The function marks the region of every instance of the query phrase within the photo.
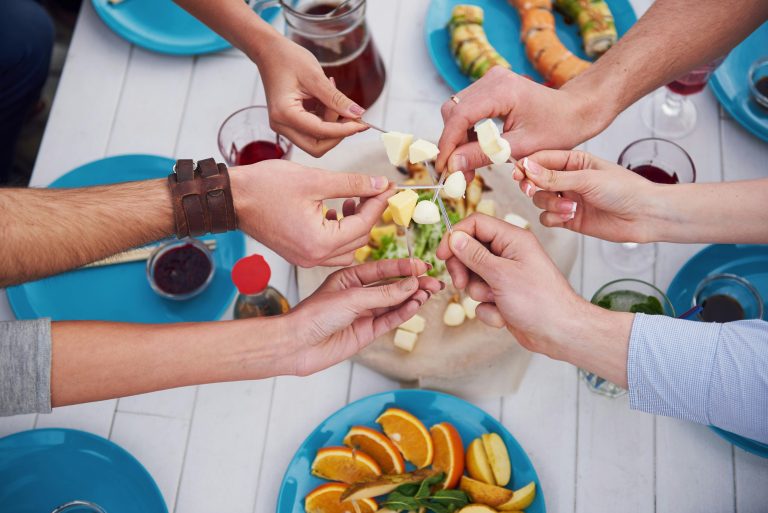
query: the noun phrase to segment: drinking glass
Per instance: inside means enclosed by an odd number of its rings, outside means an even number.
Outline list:
[[[667,296],[660,289],[649,283],[635,279],[621,279],[607,283],[598,290],[591,299],[592,303],[612,311],[621,312],[643,313],[659,315],[675,316],[674,308]],[[624,395],[627,391],[619,386],[600,377],[595,374],[580,368],[578,373],[584,380],[591,391],[612,398]]]
[[[696,178],[696,171],[692,159],[684,149],[676,143],[661,138],[644,138],[636,141],[627,146],[619,156],[618,164],[653,182],[663,184],[694,183]],[[656,243],[640,244],[632,242],[624,243],[616,243],[603,241],[601,245],[603,257],[611,266],[619,270],[632,273],[644,270],[652,266],[655,262],[656,248]]]
[[[703,310],[697,314],[698,320],[709,322],[729,322],[746,319],[762,319],[764,311],[764,307],[762,299],[756,288],[747,280],[740,276],[728,273],[722,273],[708,276],[698,284],[693,296],[692,306],[702,306]]]
[[[663,89],[659,89],[652,97],[652,101],[646,104],[642,113],[643,120],[646,126],[653,130],[656,135],[669,138],[680,138],[692,132],[696,125],[697,117],[697,110],[693,102],[688,99],[689,95],[696,94],[702,91],[706,85],[711,75],[725,58],[721,57],[712,62],[694,69],[685,75],[671,82]]]
[[[289,140],[273,131],[270,127],[267,106],[250,106],[236,111],[225,119],[218,132],[218,147],[228,166],[245,165],[271,159],[289,159],[293,145]]]
[[[257,0],[252,7],[259,13],[269,7],[280,6],[286,22],[286,36],[293,41],[310,51],[317,59],[328,77],[333,77],[339,90],[362,107],[367,109],[377,100],[383,89],[386,79],[386,73],[383,61],[374,43],[366,21],[366,0]]]

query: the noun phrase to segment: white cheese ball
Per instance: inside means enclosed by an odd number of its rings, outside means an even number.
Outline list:
[[[422,224],[435,224],[440,222],[440,213],[437,205],[431,201],[427,200],[421,200],[416,206],[413,212],[412,219],[415,223]]]
[[[443,193],[447,198],[458,199],[464,196],[467,185],[466,179],[463,172],[457,171],[448,176],[444,183]]]

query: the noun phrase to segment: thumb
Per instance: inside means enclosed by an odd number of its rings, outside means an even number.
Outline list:
[[[466,172],[474,170],[491,164],[490,160],[482,150],[478,142],[471,142],[462,145],[455,150],[451,155],[448,161],[448,168],[449,172],[461,171]]]
[[[382,285],[365,287],[357,287],[352,289],[348,289],[345,294],[345,301],[348,307],[352,309],[358,315],[364,311],[395,306],[401,304],[414,294],[419,289],[419,281],[415,276],[410,277]]]
[[[499,263],[496,256],[491,253],[484,245],[464,232],[456,230],[450,235],[449,244],[453,255],[469,269],[479,276],[491,286],[499,271]]]
[[[538,187],[543,190],[556,192],[571,191],[579,193],[584,192],[585,188],[589,185],[589,171],[582,170],[572,171],[556,171],[545,168],[530,158],[527,157],[522,160],[522,166],[525,171],[526,177]]]
[[[313,189],[321,194],[318,199],[346,198],[359,197],[368,197],[375,196],[384,192],[389,186],[389,181],[387,177],[383,176],[372,176],[355,173],[324,172],[319,178],[318,182],[314,184]]]
[[[361,117],[366,110],[357,104],[335,87],[335,80],[333,83],[328,80],[324,79],[313,81],[309,91],[313,95],[328,108],[336,112],[341,116],[348,118],[356,119]]]

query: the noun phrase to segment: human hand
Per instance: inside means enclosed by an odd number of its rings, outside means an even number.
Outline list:
[[[376,224],[387,205],[387,199],[395,193],[385,176],[373,177],[361,174],[332,172],[303,166],[284,160],[268,160],[256,164],[230,169],[230,176],[239,228],[274,251],[293,264],[304,267],[349,265],[353,262],[355,250],[367,244],[371,228]],[[344,203],[344,217],[340,220],[323,217],[323,199],[348,198]],[[352,198],[360,197],[359,204]]]
[[[482,152],[477,142],[470,142],[469,135],[476,123],[485,118],[502,118],[504,123],[502,136],[510,142],[513,158],[519,158],[545,148],[570,149],[599,132],[608,124],[613,115],[604,111],[590,96],[570,89],[567,85],[557,90],[538,84],[525,77],[500,67],[494,67],[479,80],[456,94],[459,104],[449,100],[442,105],[441,112],[445,126],[438,145],[440,152],[436,165],[438,170],[443,170],[447,164],[450,173],[462,169],[471,179],[473,170],[491,163],[489,158]]]
[[[414,315],[429,298],[445,286],[438,280],[427,276],[414,277],[428,271],[428,265],[419,260],[400,259],[370,262],[336,271],[309,297],[296,306],[285,318],[291,330],[290,343],[286,350],[289,373],[305,376],[331,366],[352,356],[364,348],[379,336],[395,328]]]
[[[660,186],[618,165],[580,151],[545,150],[534,154],[517,162],[513,177],[518,180],[522,191],[532,197],[535,205],[544,210],[540,217],[541,224],[551,227],[562,227],[584,234],[615,242],[649,242],[655,240],[653,214],[659,210]]]
[[[467,291],[470,297],[481,302],[476,311],[479,320],[494,327],[506,327],[526,349],[578,365],[620,385],[626,385],[627,346],[633,315],[608,311],[591,304],[576,293],[530,231],[518,228],[502,220],[480,214],[473,214],[455,225],[453,233],[443,238],[437,252],[438,258],[446,259],[446,266],[456,287]]]
[[[364,110],[336,88],[333,79],[327,78],[316,58],[309,51],[284,37],[280,36],[272,41],[268,49],[255,58],[266,92],[271,129],[287,137],[295,144],[312,156],[319,157],[335,146],[344,138],[367,129],[366,125],[352,120],[362,117]]]

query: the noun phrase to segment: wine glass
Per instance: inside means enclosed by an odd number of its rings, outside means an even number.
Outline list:
[[[293,145],[289,140],[273,131],[270,127],[268,110],[266,106],[250,106],[238,110],[227,117],[222,124],[218,133],[218,147],[228,166],[246,165],[270,159],[289,159]]]
[[[695,167],[691,158],[683,148],[674,142],[658,138],[644,138],[636,141],[627,146],[619,156],[618,164],[653,182],[663,184],[694,183],[696,176]],[[640,244],[632,242],[618,243],[603,241],[601,247],[604,259],[613,267],[624,272],[636,273],[644,270],[654,265],[656,254],[656,243]]]
[[[669,299],[660,289],[649,283],[635,279],[619,279],[603,285],[592,297],[591,303],[606,309],[617,312],[642,313],[652,315],[658,315],[675,316],[675,310]],[[588,388],[594,392],[612,398],[624,395],[627,391],[615,384],[602,378],[591,372],[580,368],[578,373],[586,383]]]
[[[688,99],[689,95],[696,94],[702,91],[706,85],[711,75],[724,59],[724,56],[712,62],[694,69],[685,75],[667,84],[665,88],[657,91],[643,109],[642,114],[643,121],[647,127],[653,130],[656,135],[669,138],[680,138],[692,132],[696,125],[697,117],[697,110],[693,102]]]

